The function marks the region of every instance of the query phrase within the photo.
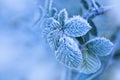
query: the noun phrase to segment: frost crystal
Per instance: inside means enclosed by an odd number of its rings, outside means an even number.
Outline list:
[[[90,52],[96,54],[100,56],[105,56],[109,55],[113,48],[113,44],[107,39],[103,38],[96,38],[87,42],[87,46]]]
[[[68,18],[68,14],[66,10],[67,9],[63,9],[59,12],[58,17],[58,21],[62,24],[60,25],[64,25],[65,22]]]
[[[88,74],[93,73],[99,70],[101,66],[101,63],[98,57],[94,54],[87,52],[89,51],[84,51],[82,52],[83,54],[83,61],[82,66],[78,69],[82,72]]]
[[[65,33],[66,34],[69,36],[75,37],[79,37],[85,35],[91,28],[91,27],[86,20],[85,21],[82,17],[78,16],[76,16],[72,18],[68,20],[67,20],[64,26],[65,30],[64,29]]]
[[[60,40],[60,45],[55,53],[55,55],[58,61],[67,66],[71,68],[77,69],[75,68],[79,67],[82,63],[82,56],[81,52],[78,47],[78,46],[74,40],[72,38],[68,37],[65,37]]]
[[[50,46],[53,50],[57,50],[57,49],[59,45],[59,40],[61,36],[61,35],[58,30],[53,30],[55,31],[51,31],[47,36],[47,40]]]
[[[47,18],[44,24],[44,31],[46,32],[47,40],[50,46],[55,52],[55,56],[58,61],[66,66],[70,68],[75,69],[81,72],[88,74],[93,73],[99,70],[101,66],[101,64],[100,60],[97,55],[102,56],[104,56],[109,55],[113,48],[113,44],[108,40],[104,38],[96,38],[87,42],[85,46],[84,45],[85,51],[84,49],[80,50],[78,45],[76,41],[72,38],[84,36],[91,28],[91,27],[87,21],[81,17],[80,16],[76,16],[72,18],[68,19],[67,17],[68,17],[67,11],[64,9],[60,11],[58,15],[58,22],[56,19],[52,18]]]

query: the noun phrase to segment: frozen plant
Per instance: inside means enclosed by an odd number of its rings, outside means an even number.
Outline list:
[[[42,17],[43,21],[41,25],[43,27],[44,31],[44,36],[46,39],[51,48],[55,53],[55,56],[58,61],[70,69],[78,71],[79,73],[90,74],[96,73],[101,67],[102,66],[101,59],[100,57],[107,56],[110,54],[113,48],[113,43],[109,40],[103,37],[97,37],[97,33],[94,33],[96,29],[94,26],[93,24],[93,26],[89,23],[93,23],[92,20],[89,19],[92,18],[103,13],[109,9],[108,7],[104,7],[98,6],[94,0],[91,0],[92,6],[93,8],[86,13],[85,15],[81,16],[80,15],[74,16],[71,18],[68,17],[68,11],[67,13],[66,9],[62,9],[59,13],[56,8],[52,8],[52,0],[47,0],[46,2],[44,14]],[[96,37],[92,39],[90,39],[90,34],[96,35]],[[78,79],[76,78],[75,78],[76,80]],[[94,31],[91,30],[93,29]],[[90,80],[92,80],[91,78]],[[84,0],[83,1],[84,3]]]

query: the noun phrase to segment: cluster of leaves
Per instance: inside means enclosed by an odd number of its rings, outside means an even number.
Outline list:
[[[79,37],[83,38],[83,36],[87,36],[87,34],[92,28],[86,20],[80,16],[75,16],[71,18],[68,18],[68,14],[66,10],[64,9],[57,14],[53,13],[55,14],[46,18],[45,19],[43,24],[44,28],[45,38],[46,36],[47,41],[52,49],[55,51],[55,56],[58,61],[68,67],[80,71],[78,72],[87,73],[85,74],[93,73],[100,69],[101,65],[101,60],[100,62],[99,56],[106,56],[110,54],[112,50],[113,46],[112,41],[111,43],[108,39],[97,37],[94,39],[87,41],[83,44],[80,44],[78,40],[77,41],[77,37]],[[49,14],[51,13],[49,12],[48,12]]]

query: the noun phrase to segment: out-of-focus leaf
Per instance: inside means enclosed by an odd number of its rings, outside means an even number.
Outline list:
[[[85,42],[87,42],[90,38],[89,31],[84,37],[83,35],[84,41]]]
[[[92,28],[90,31],[90,32],[93,36],[97,36],[98,35],[97,30],[97,28],[93,21],[89,19],[88,22]]]
[[[83,13],[82,8],[79,8],[79,14],[82,16]]]
[[[81,0],[81,2],[82,2],[84,7],[86,8],[84,9],[89,9],[89,6],[86,0]]]
[[[101,66],[101,63],[99,59],[95,54],[91,53],[90,54],[87,50],[82,52],[83,54],[83,61],[82,65],[79,69],[80,71],[86,74],[88,74],[93,73],[99,70]]]
[[[111,34],[110,40],[113,41],[117,38],[117,34],[119,34],[120,30],[120,26],[114,26],[116,27],[116,31],[115,29],[112,35]]]
[[[120,46],[118,50],[116,50],[114,57],[114,59],[120,59]]]
[[[53,17],[56,15],[57,11],[57,9],[56,8],[52,8],[50,12],[50,16]]]
[[[76,43],[72,38],[68,37],[64,36],[66,37],[64,37],[60,39],[60,44],[59,42],[60,45],[55,53],[55,55],[58,61],[63,64],[70,68],[76,69],[78,67],[82,64],[82,55],[80,49],[79,49],[77,44]]]
[[[87,42],[87,46],[90,52],[96,54],[100,56],[106,56],[110,54],[113,48],[113,43],[108,40],[109,39],[101,38],[97,38],[93,39]]]
[[[58,20],[61,24],[63,26],[65,22],[68,18],[68,14],[66,10],[67,9],[63,9],[59,12],[58,16]]]
[[[97,2],[95,2],[98,7],[101,7],[101,5]]]
[[[85,35],[91,28],[91,27],[88,22],[81,17],[80,16],[76,16],[66,21],[64,28],[64,31],[66,35],[74,37],[79,37]]]
[[[76,38],[79,42],[80,44],[84,44],[84,41],[82,37],[76,37]]]

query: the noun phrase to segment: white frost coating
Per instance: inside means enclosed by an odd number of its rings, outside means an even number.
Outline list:
[[[58,16],[58,20],[60,23],[65,22],[68,18],[68,14],[66,10],[67,9],[63,9],[59,12]]]
[[[75,40],[71,38],[64,35],[60,40],[61,43],[65,42],[65,44],[66,42],[68,46],[75,47],[73,48],[78,50],[79,49],[78,45],[77,45]]]
[[[55,53],[55,55],[58,61],[63,64],[70,68],[76,69],[78,67],[82,64],[82,56],[81,52],[78,47],[74,40],[72,38],[68,37],[63,37],[65,38],[61,38],[60,41],[60,45]]]
[[[61,33],[60,35],[59,30],[53,30],[55,31],[51,31],[47,36],[47,40],[49,44],[49,45],[53,50],[57,50],[57,49],[59,45],[59,40],[61,36]]]
[[[65,25],[64,26],[65,30],[64,28],[65,34],[67,34],[68,36],[77,37],[82,36],[86,34],[91,28],[91,27],[87,21],[81,17],[79,16],[74,16],[74,17],[66,21]]]
[[[53,18],[47,18],[49,19],[45,19],[44,24],[43,22],[44,28],[49,28],[50,30],[54,30],[60,28],[61,26],[59,22]]]
[[[46,36],[52,31],[60,28],[61,26],[58,21],[57,21],[53,18],[48,18],[44,20],[43,27],[43,34],[46,39]]]
[[[111,41],[105,38],[98,38],[100,37],[93,39],[87,42],[87,44],[86,44],[90,52],[91,52],[100,56],[106,56],[110,54],[113,48],[113,44],[114,43],[110,42]]]
[[[83,73],[87,74],[94,73],[99,70],[101,66],[101,62],[98,57],[94,54],[88,52],[88,51],[84,51],[86,52],[83,52],[83,61],[82,66],[79,67],[78,70]]]

